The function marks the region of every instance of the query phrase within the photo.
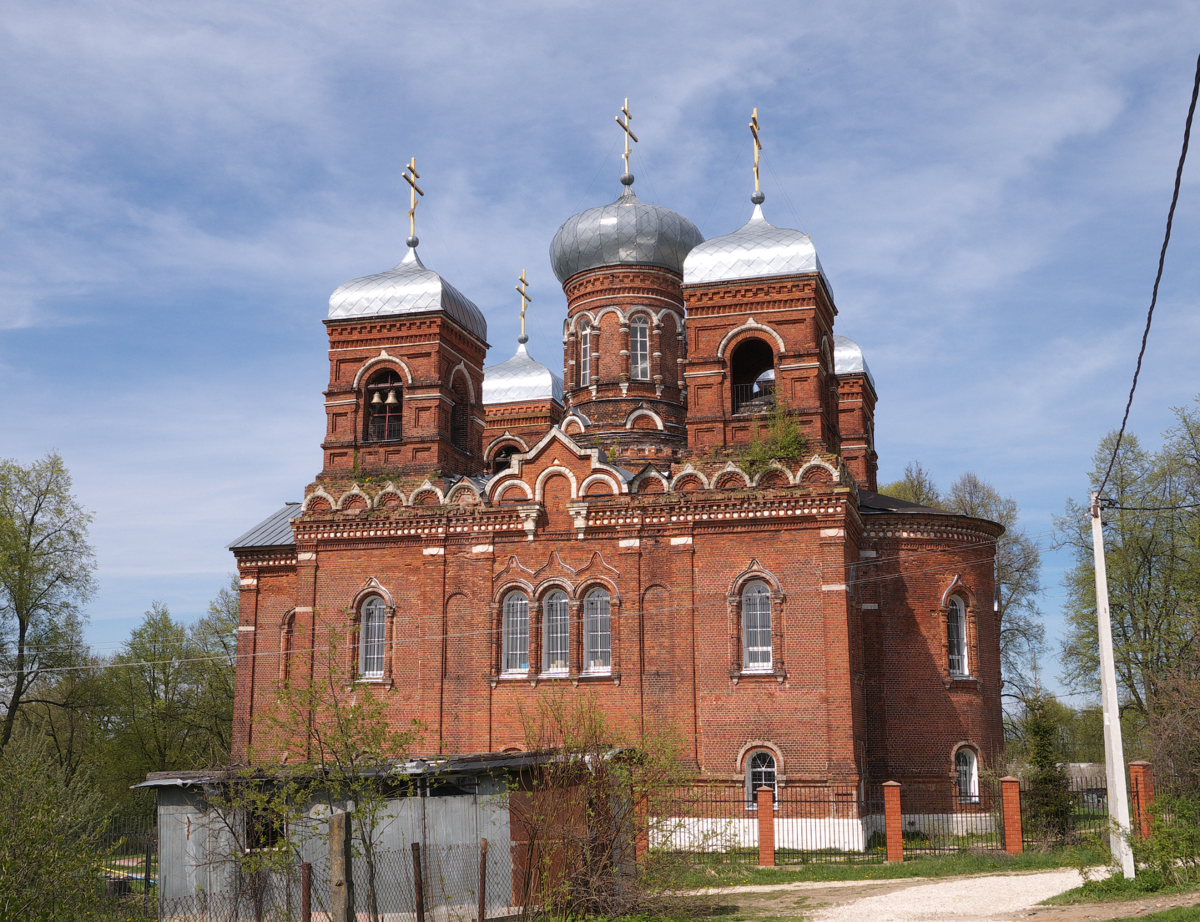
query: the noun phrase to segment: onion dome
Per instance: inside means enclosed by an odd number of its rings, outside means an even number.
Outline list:
[[[836,375],[853,374],[864,374],[874,388],[875,382],[861,349],[856,342],[846,336],[833,334],[834,370]]]
[[[529,356],[524,342],[521,342],[514,356],[499,365],[485,369],[482,393],[483,405],[551,400],[563,403],[564,386],[562,378],[552,373],[548,368]]]
[[[632,189],[633,176],[627,172],[620,178],[626,189],[614,203],[584,211],[569,218],[557,231],[550,246],[551,265],[558,280],[563,283],[580,272],[598,267],[622,265],[653,265],[682,274],[685,256],[704,239],[698,228],[686,218],[668,209],[641,202]]]
[[[349,281],[337,288],[330,298],[328,319],[335,320],[364,317],[380,317],[437,312],[443,312],[486,343],[487,323],[479,308],[437,273],[424,267],[416,251],[416,237],[410,237],[408,250],[400,264],[385,272]]]
[[[814,273],[820,274],[828,290],[832,292],[810,237],[797,230],[776,227],[767,222],[761,208],[762,194],[756,193],[754,210],[748,222],[741,228],[733,233],[709,239],[692,250],[686,258],[683,271],[684,284],[699,284],[755,278]]]

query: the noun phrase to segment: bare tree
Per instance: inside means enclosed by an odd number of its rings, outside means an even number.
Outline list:
[[[942,498],[929,472],[925,470],[919,461],[915,460],[906,465],[903,477],[897,481],[881,486],[879,492],[887,496],[929,507],[940,508],[942,504]]]
[[[59,455],[52,453],[25,467],[12,460],[0,460],[0,673],[5,691],[5,711],[0,731],[0,752],[9,744],[16,719],[29,691],[43,671],[72,650],[81,628],[80,607],[94,592],[95,556],[87,538],[91,517],[71,494],[71,478]]]

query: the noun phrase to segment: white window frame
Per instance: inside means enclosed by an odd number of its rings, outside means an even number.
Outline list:
[[[600,586],[589,590],[584,599],[584,617],[583,621],[584,635],[584,672],[591,674],[606,674],[611,672],[611,597],[608,591]]]
[[[527,673],[529,666],[529,598],[522,590],[514,590],[505,595],[503,604],[502,625],[502,673],[510,675]]]
[[[585,321],[580,330],[580,386],[590,386],[592,377],[591,367],[592,363],[592,331],[590,323]]]
[[[363,602],[360,611],[359,636],[359,674],[361,678],[370,680],[383,679],[385,671],[386,637],[386,621],[387,605],[380,596],[372,596]]]
[[[570,613],[568,596],[563,590],[553,590],[545,596],[542,603],[543,659],[542,669],[543,673],[565,675],[569,668],[570,644]],[[556,659],[552,663],[552,656]]]
[[[630,376],[632,380],[645,381],[650,381],[650,323],[646,315],[637,315],[630,322]]]
[[[948,602],[947,620],[948,665],[951,676],[970,676],[968,654],[966,606],[962,599],[953,595]]]
[[[963,746],[955,754],[956,785],[959,803],[979,803],[978,759],[976,753],[969,747]]]
[[[774,753],[767,749],[756,749],[747,754],[745,764],[745,778],[746,800],[748,808],[757,809],[757,789],[763,786],[771,787],[773,803],[777,798],[777,783],[778,761]],[[760,763],[769,759],[769,766]],[[760,776],[756,784],[755,775]]]
[[[773,603],[770,588],[764,580],[752,580],[742,587],[740,598],[740,607],[743,649],[743,672],[770,672],[773,668]],[[761,644],[765,635],[766,645]]]

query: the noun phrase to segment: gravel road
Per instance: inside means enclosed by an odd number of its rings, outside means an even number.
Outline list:
[[[923,883],[884,894],[865,896],[848,903],[819,910],[806,917],[812,922],[986,922],[1013,922],[1024,915],[1041,900],[1081,885],[1082,879],[1077,870],[1056,870],[1047,872],[956,879],[951,881]]]

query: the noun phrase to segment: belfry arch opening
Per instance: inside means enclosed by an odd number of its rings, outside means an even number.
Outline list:
[[[751,413],[768,411],[774,406],[775,386],[774,350],[763,340],[752,338],[742,342],[733,350],[730,360],[730,376],[732,391],[732,413]]]
[[[403,405],[402,394],[403,378],[395,371],[389,369],[377,375],[370,380],[365,389],[366,429],[365,440],[370,442],[399,440],[402,436],[402,425]]]

